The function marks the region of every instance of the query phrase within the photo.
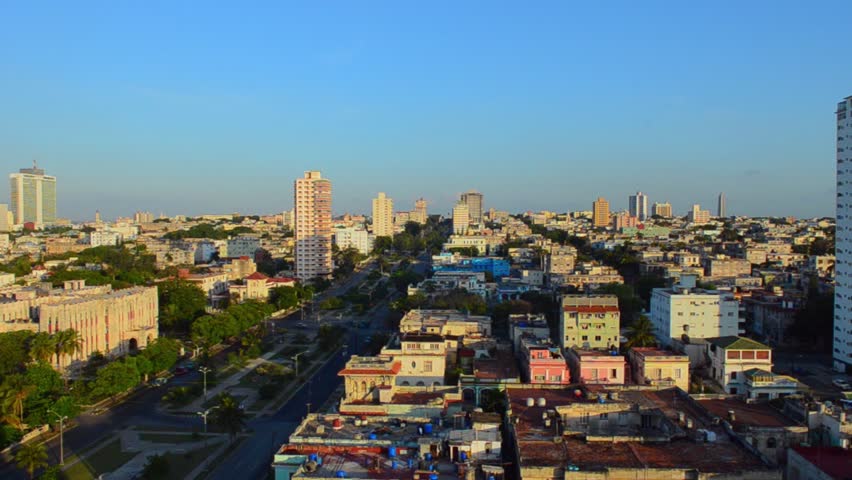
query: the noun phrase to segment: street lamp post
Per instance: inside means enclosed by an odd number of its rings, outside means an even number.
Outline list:
[[[204,398],[206,401],[207,397],[207,373],[211,371],[208,367],[204,366],[203,366],[198,369],[203,375],[203,392]]]
[[[58,418],[60,427],[60,465],[64,465],[64,422],[69,417],[61,415],[54,411],[49,409],[48,412],[54,414]]]
[[[307,353],[307,351],[302,351],[304,352],[300,352],[290,358],[295,361],[295,376],[298,377],[298,357],[305,353]]]
[[[204,445],[206,448],[207,436],[207,418],[210,413],[217,408],[218,408],[218,406],[214,406],[206,410],[197,412],[197,414],[203,418],[204,432]]]

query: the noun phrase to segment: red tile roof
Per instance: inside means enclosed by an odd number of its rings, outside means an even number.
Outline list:
[[[366,368],[362,369],[358,368],[345,368],[338,373],[339,376],[348,375],[393,375],[398,374],[401,369],[401,362],[394,362],[390,369],[380,368]]]
[[[264,280],[270,278],[264,274],[260,272],[255,272],[250,275],[244,278],[247,280]]]

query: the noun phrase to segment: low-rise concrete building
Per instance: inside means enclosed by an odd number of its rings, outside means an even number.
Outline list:
[[[678,387],[687,393],[689,390],[689,356],[657,348],[643,347],[634,347],[627,353],[634,381],[640,385],[649,385],[661,388]]]

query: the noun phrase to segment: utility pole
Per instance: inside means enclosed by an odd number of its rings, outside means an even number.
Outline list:
[[[54,411],[49,409],[48,412],[54,414],[58,418],[60,427],[60,465],[64,465],[64,421],[69,418],[66,416],[60,415]]]
[[[208,367],[204,366],[203,366],[198,369],[203,375],[203,394],[205,401],[207,398],[207,373],[211,371]]]

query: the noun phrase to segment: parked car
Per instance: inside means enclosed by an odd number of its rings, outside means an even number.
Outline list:
[[[852,391],[852,386],[849,382],[844,379],[840,378],[835,378],[832,382],[833,385],[838,388],[844,391]]]
[[[163,386],[167,384],[168,380],[168,378],[162,377],[160,378],[156,378],[151,381],[151,385],[155,387]]]
[[[184,367],[176,367],[174,371],[174,375],[178,376],[185,375],[190,372],[190,370]]]

